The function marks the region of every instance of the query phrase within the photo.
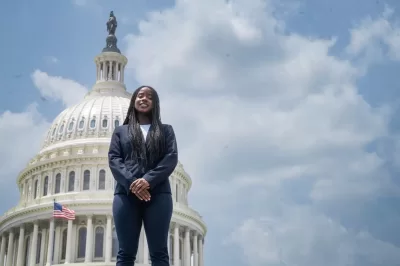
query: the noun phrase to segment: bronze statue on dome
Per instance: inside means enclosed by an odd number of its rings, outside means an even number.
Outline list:
[[[114,15],[113,11],[111,11],[110,14],[109,19],[106,24],[107,26],[107,30],[109,34],[110,35],[115,35],[115,33],[117,26],[117,20],[115,16]]]

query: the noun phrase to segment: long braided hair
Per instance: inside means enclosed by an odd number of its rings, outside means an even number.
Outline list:
[[[128,130],[133,148],[132,154],[144,167],[150,163],[153,163],[160,158],[165,150],[165,138],[162,129],[162,125],[160,113],[160,106],[158,94],[155,89],[149,86],[141,86],[136,89],[132,96],[126,118],[123,124],[128,126]],[[148,133],[148,142],[146,142],[143,136],[137,116],[137,111],[135,108],[135,103],[137,96],[141,89],[147,87],[152,91],[152,108],[150,112],[151,128]]]

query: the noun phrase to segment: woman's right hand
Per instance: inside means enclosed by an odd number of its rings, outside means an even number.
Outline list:
[[[134,190],[132,186],[131,188],[131,192],[139,198],[140,200],[149,201],[151,197],[149,190],[146,189],[139,192],[134,192]]]

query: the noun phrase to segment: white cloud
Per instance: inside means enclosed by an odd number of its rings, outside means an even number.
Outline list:
[[[45,72],[39,70],[35,70],[31,76],[34,84],[40,92],[42,96],[57,101],[62,101],[63,105],[67,107],[75,104],[81,101],[85,94],[87,93],[88,89],[75,81],[61,77],[57,76],[50,76]]]
[[[364,56],[366,60],[373,61],[381,59],[383,56],[387,56],[391,59],[396,61],[400,60],[400,27],[397,22],[393,22],[393,15],[394,11],[387,6],[381,16],[375,19],[371,17],[362,20],[360,24],[350,30],[351,38],[350,42],[346,50],[349,54],[356,56]]]
[[[0,169],[3,169],[0,173],[0,199],[4,203],[1,207],[3,212],[4,211],[17,201],[18,193],[10,193],[11,190],[19,190],[15,183],[16,181],[18,172],[22,170],[39,149],[44,139],[44,135],[50,125],[42,115],[38,112],[36,104],[31,104],[24,112],[16,113],[6,111],[0,115],[0,138],[1,142],[0,157]],[[15,197],[14,199],[10,199],[10,197]]]
[[[232,233],[230,241],[242,246],[244,252],[251,265],[257,266],[272,265],[324,265],[328,266],[347,265],[361,265],[365,266],[376,265],[396,265],[400,259],[400,248],[394,245],[377,240],[365,231],[357,232],[347,229],[337,222],[306,207],[282,206],[283,213],[272,217],[263,217],[259,219],[249,219],[245,221]]]
[[[342,232],[337,221],[343,212],[331,217],[327,214],[331,208],[359,206],[382,195],[394,186],[383,170],[385,161],[365,146],[379,138],[387,136],[387,126],[390,113],[386,107],[374,108],[360,96],[357,80],[366,73],[351,61],[331,55],[330,49],[335,43],[336,37],[324,40],[287,32],[284,21],[277,17],[272,1],[251,0],[241,1],[204,0],[200,1],[177,1],[173,8],[150,14],[147,20],[139,23],[139,33],[126,36],[127,49],[126,54],[129,60],[128,74],[132,72],[139,83],[153,85],[161,94],[164,121],[173,124],[177,134],[182,160],[194,180],[192,199],[209,223],[211,233],[224,237],[226,228],[239,227],[244,217],[255,221],[267,214],[300,235],[298,241],[293,241],[288,234],[279,243],[282,249],[290,250],[285,259],[293,265],[319,266],[323,264],[322,255],[334,258],[331,265],[381,265],[376,259],[384,258],[387,265],[393,265],[398,256],[394,246],[368,235],[368,232]],[[271,249],[269,237],[250,230],[249,235],[239,234],[235,240],[243,249],[248,265],[275,265],[276,249],[270,255],[264,250]],[[318,252],[304,247],[302,241],[309,241],[310,245],[318,245],[319,240],[335,235],[335,244],[344,243],[342,248],[354,251],[330,251],[334,246],[329,244],[317,246]],[[212,265],[212,257],[221,256],[223,248],[220,241],[207,241],[208,264]],[[353,38],[347,50],[356,55],[363,49],[356,45]],[[245,247],[250,240],[260,245],[259,252]],[[356,247],[360,244],[374,252],[365,252]],[[290,209],[282,220],[277,213]],[[301,212],[303,203],[307,206],[304,219]],[[314,234],[308,240],[307,232]],[[329,227],[329,219],[333,225]]]
[[[25,111],[19,113],[17,112],[6,111],[0,114],[0,141],[2,139],[0,153],[0,182],[1,183],[0,190],[0,200],[7,196],[9,204],[3,204],[1,211],[5,211],[18,200],[18,188],[15,184],[18,174],[26,165],[31,158],[39,151],[50,124],[41,113],[37,110],[37,104],[33,103],[27,107]],[[33,82],[43,97],[61,102],[65,106],[70,106],[81,101],[87,90],[86,88],[73,80],[67,79],[61,77],[51,76],[46,73],[36,69],[31,76]],[[15,193],[10,193],[10,189],[14,189]],[[10,197],[15,197],[11,200],[10,201]]]

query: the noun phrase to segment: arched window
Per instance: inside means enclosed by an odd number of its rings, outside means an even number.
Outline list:
[[[95,128],[96,126],[96,121],[94,117],[90,122],[90,128]]]
[[[68,131],[72,131],[74,123],[72,120],[69,124],[68,129]]]
[[[79,129],[83,129],[84,125],[84,120],[82,119],[79,123]]]
[[[56,176],[55,181],[55,189],[54,193],[56,194],[60,193],[61,189],[61,175],[59,172]]]
[[[25,255],[24,253],[25,257],[24,255],[25,259],[24,264],[26,266],[28,266],[29,261],[30,245],[30,237],[28,236],[25,241]]]
[[[62,239],[61,256],[61,260],[65,260],[66,255],[67,241],[67,229],[64,229],[62,235]]]
[[[44,179],[43,194],[43,196],[46,196],[48,192],[48,177],[47,175]]]
[[[117,118],[114,122],[114,126],[115,128],[119,126],[119,124],[120,124],[118,119]]]
[[[59,133],[62,133],[64,129],[64,125],[63,123],[59,129]]]
[[[72,171],[69,173],[68,186],[68,190],[69,192],[74,191],[75,181],[75,173],[76,172]]]
[[[83,190],[89,190],[90,188],[90,172],[89,170],[85,170],[84,173],[83,188]]]
[[[39,233],[38,236],[37,241],[36,256],[36,264],[39,264],[40,262],[40,257],[41,247],[42,237],[42,233]]]
[[[79,229],[78,236],[78,248],[77,257],[78,259],[83,258],[85,257],[86,245],[87,230],[86,227],[82,227]]]
[[[112,233],[112,257],[116,257],[119,249],[119,245],[118,240],[116,233],[115,227],[114,226]]]
[[[105,175],[106,173],[104,169],[103,169],[99,171],[99,176],[98,189],[100,190],[104,190],[105,188]]]
[[[34,187],[34,193],[33,191],[34,195],[34,199],[38,198],[37,197],[38,184],[38,180],[35,180]]]
[[[97,226],[95,232],[95,248],[94,257],[97,258],[102,258],[103,256],[104,232],[104,228],[100,226]]]
[[[107,118],[104,118],[102,121],[102,126],[103,128],[107,128],[108,124],[108,122]]]
[[[56,131],[56,126],[53,130],[52,135],[53,137],[55,135]]]

